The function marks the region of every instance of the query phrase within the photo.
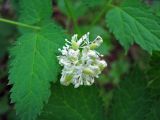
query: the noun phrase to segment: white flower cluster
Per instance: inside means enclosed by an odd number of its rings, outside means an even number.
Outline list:
[[[62,75],[60,80],[61,84],[67,86],[72,83],[76,89],[78,87],[81,85],[92,85],[94,82],[94,78],[98,78],[103,69],[107,66],[107,63],[103,60],[100,59],[101,54],[96,51],[95,48],[99,47],[102,43],[103,41],[101,37],[99,35],[94,41],[90,42],[89,39],[89,31],[88,33],[84,35],[79,39],[77,38],[77,34],[73,35],[71,41],[67,41],[69,40],[65,39],[66,43],[67,42],[63,48],[58,50],[63,54],[59,56],[58,57],[59,63],[62,67],[63,65]]]

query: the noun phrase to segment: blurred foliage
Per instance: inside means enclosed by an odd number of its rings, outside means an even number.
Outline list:
[[[158,95],[156,94],[160,95],[160,91],[159,93],[160,89],[160,69],[159,68],[160,64],[159,59],[160,61],[160,52],[154,52],[152,56],[150,61],[150,65],[148,71],[147,72],[149,81],[148,86],[149,87],[152,89],[152,95],[155,95],[153,94]]]
[[[100,95],[102,98],[104,109],[106,117],[107,116],[109,115],[107,115],[110,109],[110,105],[112,101],[113,97],[113,90],[109,90],[101,89],[100,94]]]
[[[84,6],[83,5],[83,1],[81,1],[69,0],[69,4],[74,6],[70,6],[71,11],[72,11],[74,16],[75,16],[76,19],[79,17],[84,15],[87,10],[88,9]],[[57,3],[58,1],[58,5],[60,9],[65,15],[70,16],[68,12],[67,11],[67,10],[64,0],[58,0]]]
[[[72,86],[66,87],[59,86],[59,84],[54,84],[52,88],[52,94],[47,105],[46,104],[38,120],[60,120],[64,119],[83,120],[81,119],[92,120],[160,120],[160,67],[160,53],[155,51],[154,51],[152,55],[142,50],[143,48],[151,53],[154,50],[159,49],[159,37],[160,13],[160,0],[112,0],[113,6],[107,3],[111,0],[53,0],[53,7],[49,2],[37,0],[0,0],[0,10],[3,14],[0,13],[5,18],[11,19],[23,22],[31,25],[42,26],[53,21],[48,19],[52,16],[54,20],[61,25],[61,23],[66,33],[74,34],[77,33],[79,37],[87,32],[90,32],[90,39],[93,40],[99,35],[103,38],[104,42],[101,47],[97,49],[100,53],[104,55],[103,58],[107,61],[108,65],[96,82],[97,87],[88,87],[73,89]],[[7,74],[8,50],[18,35],[16,27],[5,23],[0,23],[0,120],[18,120],[15,109],[19,108],[19,113],[24,119],[35,116],[40,113],[41,105],[37,113],[35,112],[38,107],[38,102],[37,102],[43,93],[48,96],[49,87],[47,85],[47,90],[40,91],[45,85],[41,82],[41,86],[36,86],[40,82],[33,80],[34,84],[33,89],[38,91],[36,94],[39,97],[30,96],[25,100],[26,104],[21,104],[24,100],[22,96],[18,101],[20,104],[16,107],[9,103],[9,91],[11,86],[8,86]],[[55,22],[51,26],[47,24],[47,30],[45,26],[45,37],[48,36],[50,40],[56,40],[57,43],[63,44],[59,37],[63,36],[63,33],[56,32],[62,28],[56,27],[59,25],[52,26]],[[33,33],[31,38],[28,34],[24,35],[29,46],[28,48],[33,45],[35,33],[40,38],[42,37],[43,33],[20,28],[21,34],[29,33]],[[38,39],[40,43],[40,50],[46,56],[45,60],[49,60],[50,64],[54,58],[50,59],[52,51],[49,51],[47,46],[41,47],[44,45],[50,45],[53,47],[49,42],[43,42],[42,44],[43,39]],[[41,66],[45,63],[43,58],[36,57],[39,64],[35,68],[37,73],[44,79],[48,78],[49,75],[45,76],[42,72],[46,66]],[[25,91],[26,84],[18,84],[21,89],[16,89],[18,94]],[[30,59],[23,59],[26,63],[20,65],[21,69],[18,73],[24,70],[24,66],[28,68],[28,63]],[[57,69],[57,64],[52,65],[48,65],[51,70],[47,74]],[[24,51],[22,58],[24,58],[28,55],[32,56],[29,48],[28,51]],[[21,77],[20,82],[25,83],[21,81],[26,74],[19,74],[16,78]],[[125,53],[121,45],[129,51]],[[15,67],[14,73],[17,74],[17,67]],[[32,114],[28,115],[27,110]],[[19,48],[17,52],[22,52]],[[132,43],[136,42],[139,46]],[[43,103],[45,100],[40,99]],[[29,100],[34,101],[32,104]],[[107,27],[106,20],[109,25]],[[56,51],[54,55],[58,55]],[[19,97],[15,97],[16,101]],[[105,18],[105,13],[108,16]],[[44,99],[47,101],[48,97]],[[53,50],[54,52],[57,48]]]
[[[9,103],[8,98],[8,96],[3,96],[5,97],[0,98],[0,115],[2,115],[8,111],[10,107],[8,103]]]
[[[127,72],[129,68],[129,64],[126,62],[128,61],[126,61],[121,58],[122,59],[118,60],[115,62],[111,64],[111,70],[108,76],[108,79],[112,81],[109,81],[115,83],[113,84],[118,84],[122,75],[125,73],[127,73]]]
[[[102,37],[104,42],[97,50],[98,51],[102,54],[105,55],[109,55],[110,52],[113,48],[113,46],[110,40],[111,38],[110,34],[107,32],[107,30],[100,26],[95,26],[91,27],[89,26],[84,25],[86,26],[81,26],[80,29],[82,33],[83,34],[87,33],[89,30],[90,34],[90,39],[91,41],[95,39],[98,35]]]
[[[105,2],[105,0],[97,0],[99,1],[95,0],[67,0],[69,4],[70,9],[72,12],[74,17],[77,19],[80,17],[84,16],[87,12],[87,11],[91,11],[92,8],[100,6],[104,4]],[[65,15],[70,16],[67,12],[67,9],[65,4],[65,0],[57,0],[59,9],[65,14]]]
[[[48,104],[45,106],[40,117],[39,116],[39,120],[54,120],[52,119],[59,120],[64,120],[65,117],[65,120],[105,120],[104,117],[104,113],[101,99],[99,96],[99,92],[98,88],[94,86],[90,87],[86,86],[86,87],[83,86],[77,89],[73,88],[73,86],[69,86],[67,87],[59,85],[61,84],[57,84],[52,88],[52,92],[53,91]],[[69,94],[69,98],[68,96]]]
[[[158,16],[160,16],[160,1],[158,0],[154,0],[151,6],[152,9],[154,13]]]
[[[146,115],[146,120],[159,120],[160,118],[160,113],[159,115],[160,107],[160,84],[159,86],[160,82],[159,83],[160,79],[160,71],[159,67],[160,63],[159,61],[160,57],[160,52],[154,52],[151,58],[150,59],[150,63],[148,69],[146,73],[148,77],[148,83],[147,88],[149,89],[150,99],[150,103],[149,101],[150,108],[147,114]]]
[[[21,0],[11,0],[10,3],[13,11],[14,10],[15,11],[14,14],[17,15],[21,14],[20,13],[19,8],[20,10],[19,1]],[[18,16],[14,16],[16,17]]]
[[[1,93],[5,86],[6,85],[0,84],[0,93]]]
[[[0,58],[1,58],[7,53],[5,52],[9,52],[7,51],[12,39],[13,39],[13,35],[15,31],[15,27],[12,26],[8,24],[4,23],[0,23]]]
[[[145,117],[147,118],[144,120],[159,120],[160,118],[160,113],[159,115],[160,107],[160,101],[159,103],[160,99],[154,100],[156,99],[152,99],[152,103],[151,103],[149,112],[147,113]]]
[[[3,0],[0,0],[0,4],[2,4]]]
[[[149,103],[148,92],[146,88],[147,81],[144,80],[145,76],[143,79],[144,74],[137,68],[135,68],[132,73],[128,74],[128,76],[126,76],[124,80],[122,80],[117,90],[114,91],[113,103],[111,105],[111,110],[109,113],[110,119],[108,120],[144,120],[145,116],[148,111],[149,108],[148,101]]]
[[[118,85],[122,76],[127,73],[127,72],[129,69],[129,65],[128,61],[124,59],[124,56],[120,56],[117,60],[112,63],[111,64],[110,69],[107,71],[110,71],[106,74],[102,74],[100,77],[98,82],[100,82],[102,84],[111,83],[115,85]]]

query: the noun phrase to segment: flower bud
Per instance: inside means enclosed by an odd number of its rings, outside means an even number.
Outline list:
[[[103,60],[99,61],[98,60],[98,65],[101,71],[106,67],[107,67],[107,63]]]
[[[65,85],[66,86],[67,86],[71,83],[73,76],[72,74],[66,74],[68,75],[64,75],[63,78],[62,76],[60,80],[61,84]]]
[[[72,47],[75,51],[76,50],[79,48],[79,44],[75,41],[71,41]]]
[[[89,68],[84,68],[83,71],[84,74],[90,75],[94,75],[94,71]]]
[[[77,50],[69,49],[68,54],[69,59],[74,62],[75,61],[79,60],[78,59],[79,54],[79,50]]]
[[[88,56],[92,58],[97,58],[98,56],[95,51],[91,50],[88,51]]]
[[[98,44],[96,43],[91,43],[89,47],[90,47],[91,50],[93,50],[97,48],[98,46]]]
[[[97,75],[101,73],[101,71],[99,67],[99,66],[96,65],[92,66],[94,65],[90,66],[92,65],[89,66],[91,70],[92,69],[94,71],[94,75]]]

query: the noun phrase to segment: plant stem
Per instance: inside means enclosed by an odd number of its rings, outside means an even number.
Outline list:
[[[33,29],[40,30],[41,28],[37,26],[33,26],[29,25],[23,23],[17,22],[10,20],[2,18],[0,18],[0,22],[8,23],[11,24],[22,27]]]
[[[101,10],[98,16],[97,16],[91,24],[91,27],[93,27],[100,19],[106,11],[108,9],[108,5],[109,7],[112,2],[112,0],[108,0],[106,4],[105,3],[103,10],[102,8],[102,12]]]
[[[69,15],[73,21],[73,23],[75,27],[76,32],[79,33],[80,33],[79,27],[78,26],[77,21],[70,7],[70,5],[69,0],[64,0],[66,9],[67,9]]]

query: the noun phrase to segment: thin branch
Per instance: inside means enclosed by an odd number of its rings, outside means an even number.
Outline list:
[[[79,27],[78,26],[77,21],[70,7],[70,5],[69,0],[64,0],[65,4],[65,6],[69,15],[73,21],[73,23],[75,27],[76,32],[79,33],[80,33]]]
[[[101,18],[107,10],[108,8],[109,10],[109,7],[113,0],[108,0],[110,1],[107,1],[103,8],[97,16],[93,21],[91,24],[91,27],[93,27]]]
[[[17,22],[10,20],[2,18],[0,18],[0,22],[2,22],[11,24],[22,27],[33,29],[40,30],[41,28],[37,26],[33,26],[26,24],[18,22]]]

